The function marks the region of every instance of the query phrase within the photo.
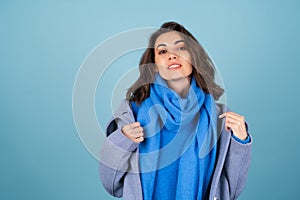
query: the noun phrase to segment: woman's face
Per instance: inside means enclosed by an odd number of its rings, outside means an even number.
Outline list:
[[[186,50],[185,42],[181,36],[176,31],[172,31],[160,35],[156,40],[154,47],[155,49],[155,63],[157,67],[156,69],[159,73],[161,77],[168,81],[169,80],[174,80],[178,79],[185,78],[191,75],[193,68],[191,62],[191,56],[187,49]]]

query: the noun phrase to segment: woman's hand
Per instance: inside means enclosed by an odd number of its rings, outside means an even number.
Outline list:
[[[123,126],[121,130],[124,135],[131,140],[136,143],[139,143],[143,141],[144,139],[144,137],[143,128],[141,127],[139,122],[134,122],[136,123],[133,123]]]
[[[226,117],[225,122],[225,126],[227,131],[232,130],[234,135],[239,138],[239,139],[244,140],[246,139],[248,135],[246,129],[244,118],[244,116],[239,115],[233,112],[225,112],[219,116],[219,118],[223,118]]]

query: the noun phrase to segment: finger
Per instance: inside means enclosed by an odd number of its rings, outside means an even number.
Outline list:
[[[141,128],[140,125],[140,123],[139,122],[135,122],[135,123],[124,125],[126,126],[123,126],[121,130],[122,130],[122,132],[129,134],[130,134],[134,131],[132,130],[136,128]]]
[[[129,129],[128,128],[127,133],[131,135],[133,135],[143,132],[143,128],[141,127],[135,127],[137,128]]]
[[[241,126],[245,124],[245,122],[243,116],[237,117],[231,114],[227,114],[226,121],[237,124],[237,125]]]
[[[132,129],[134,133],[135,132],[142,132],[143,130],[143,128],[139,126],[140,127],[136,127]]]
[[[233,112],[227,112],[223,113],[217,117],[222,118],[231,116],[235,116],[231,113]]]
[[[243,119],[245,117],[243,116],[238,114],[230,111],[231,112],[226,112],[220,115],[219,114],[219,118],[230,117],[235,118],[239,118]]]
[[[124,125],[126,126],[123,126],[121,130],[124,135],[126,135],[126,136],[131,138],[132,132],[133,132],[132,129],[131,130],[129,125]]]
[[[225,125],[225,127],[226,131],[230,131],[232,129],[230,127]]]
[[[226,123],[231,125],[232,126],[231,128],[235,129],[237,131],[246,131],[246,126],[244,121],[234,119],[230,118],[226,118],[225,125]]]
[[[230,117],[235,119],[244,120],[244,116],[238,114],[233,112],[228,112],[227,115],[227,117]]]
[[[225,117],[227,113],[225,113],[227,112],[223,113],[217,117],[221,118],[224,118]]]
[[[132,134],[125,134],[127,133],[123,134],[131,140],[135,142],[136,142],[136,139],[144,136],[143,135],[142,133],[134,135]]]
[[[225,124],[226,130],[231,129],[234,131],[238,131],[239,130],[239,126],[237,124],[229,122],[226,122]]]
[[[229,115],[238,117],[241,116],[236,113],[231,111],[226,113]]]
[[[136,122],[128,125],[130,126],[128,127],[133,128],[140,127],[140,122]]]
[[[142,132],[137,132],[130,135],[135,138],[136,138],[144,136],[144,133]]]
[[[138,128],[130,129],[125,131],[124,133],[130,137],[134,138],[139,137],[144,135],[143,130],[144,129],[140,127]]]
[[[139,143],[143,141],[144,141],[144,137],[141,137],[137,138],[133,140],[135,143]]]
[[[126,125],[122,127],[121,130],[123,133],[126,133],[128,128],[128,125]]]
[[[240,119],[236,119],[229,117],[227,117],[226,120],[226,122],[238,125],[239,126],[243,125],[242,124],[241,120]]]

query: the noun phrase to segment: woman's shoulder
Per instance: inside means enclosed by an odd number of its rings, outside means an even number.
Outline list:
[[[125,113],[129,113],[127,112],[131,113],[132,112],[132,108],[130,102],[126,99],[122,99],[120,103],[118,108],[115,110],[114,115],[118,115],[119,114],[123,115]]]
[[[116,129],[116,127],[122,127],[125,125],[135,122],[135,118],[134,118],[133,114],[129,101],[125,100],[127,99],[122,99],[120,103],[118,108],[113,111],[111,119],[109,120],[106,127],[107,131],[107,135]]]

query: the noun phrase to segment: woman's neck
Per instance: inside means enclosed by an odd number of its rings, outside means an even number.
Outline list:
[[[190,76],[186,77],[172,80],[168,80],[167,83],[169,87],[170,88],[174,90],[181,98],[186,98],[187,95],[189,91],[190,86],[190,82],[191,78]]]

